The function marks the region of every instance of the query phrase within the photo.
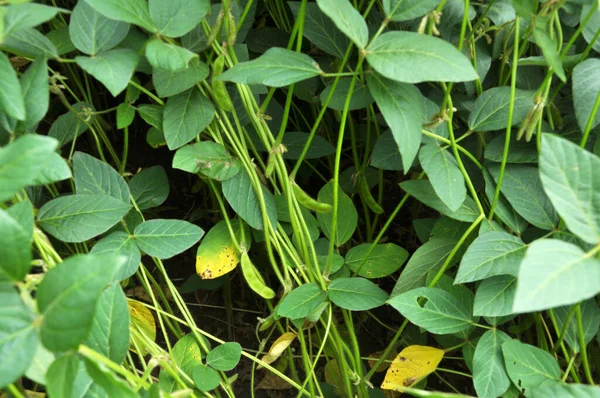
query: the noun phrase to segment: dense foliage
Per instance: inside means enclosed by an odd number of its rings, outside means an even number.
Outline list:
[[[100,397],[269,396],[380,397],[402,393],[428,397],[600,397],[600,307],[600,139],[600,4],[598,0],[221,0],[43,0],[0,0],[0,396]]]

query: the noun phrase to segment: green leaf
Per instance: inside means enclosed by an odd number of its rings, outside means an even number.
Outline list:
[[[501,275],[485,279],[479,286],[475,296],[473,314],[477,316],[498,317],[510,315],[512,311],[516,289],[516,278],[508,275]]]
[[[70,352],[56,358],[49,368],[46,375],[47,381],[46,389],[49,395],[59,397],[71,397],[75,396],[74,392],[76,381],[76,377],[80,368],[79,358],[76,353]]]
[[[41,207],[37,216],[38,222],[43,229],[51,235],[64,242],[83,242],[105,232],[114,225],[133,207],[129,204],[117,199],[103,195],[78,194],[59,197],[48,202]]]
[[[98,12],[85,1],[79,1],[74,8],[69,23],[69,36],[74,46],[83,53],[93,56],[97,54],[111,49],[117,45],[127,36],[130,26],[128,23],[122,22],[108,18]]]
[[[306,3],[305,9],[303,35],[316,46],[325,52],[339,58],[343,58],[350,42],[346,37],[324,13],[320,9],[318,5],[314,3]],[[288,4],[296,20],[300,11],[301,2],[291,0]]]
[[[116,231],[105,237],[96,243],[93,247],[90,253],[95,254],[112,254],[121,256],[125,259],[125,263],[118,272],[114,279],[121,281],[135,274],[139,266],[141,259],[141,253],[134,241],[133,237],[126,233],[121,231]]]
[[[144,121],[157,129],[162,130],[163,128],[163,119],[164,107],[160,105],[141,104],[137,108],[138,112]]]
[[[55,360],[55,355],[49,351],[41,344],[36,344],[37,348],[32,361],[25,373],[25,377],[39,384],[46,385],[48,384],[47,377],[46,379],[47,372],[50,366]]]
[[[565,384],[556,382],[558,383],[547,383],[535,388],[530,389],[528,393],[528,397],[535,398],[562,398],[566,397],[589,398],[598,398],[598,387],[596,386],[580,384]]]
[[[169,1],[157,0],[149,0],[149,11],[159,34],[169,37],[178,37],[182,36],[190,31],[200,23],[209,10],[210,4],[210,0],[173,0]]]
[[[32,181],[33,185],[46,185],[55,182],[71,178],[71,171],[66,161],[61,156],[54,152],[50,152],[48,157],[40,162],[43,166],[37,177]]]
[[[135,115],[135,108],[127,103],[121,103],[117,108],[116,118],[117,120],[117,129],[123,129],[131,125],[134,119]]]
[[[0,235],[0,281],[7,280],[17,282],[22,281],[28,273],[31,267],[31,262],[32,258],[30,244],[30,237],[27,232],[7,211],[0,209],[0,231],[3,231]]]
[[[519,266],[525,254],[527,246],[518,238],[505,232],[499,232],[493,231],[481,235],[475,239],[469,247],[463,257],[458,271],[456,277],[456,283],[463,283],[476,281],[497,275],[508,275],[517,276],[519,270]]]
[[[201,348],[193,333],[190,333],[179,339],[173,348],[172,353],[173,358],[178,367],[185,372],[188,376],[192,377],[194,369],[199,365],[202,364],[202,359],[205,357],[206,353],[205,349]],[[203,338],[203,343],[206,349],[210,349],[210,344]]]
[[[5,201],[11,198],[14,194],[29,185],[33,185],[40,175],[47,164],[39,159],[47,159],[53,152],[57,144],[55,139],[39,135],[28,134],[18,138],[7,146],[0,148],[0,201]]]
[[[215,389],[219,386],[220,382],[220,377],[217,371],[203,364],[200,364],[194,368],[193,373],[193,379],[196,386],[199,390],[205,392],[210,391]]]
[[[538,152],[534,141],[528,142],[524,140],[517,140],[515,134],[512,134],[509,142],[509,150],[506,159],[507,163],[537,163],[538,159]],[[504,157],[505,134],[499,134],[487,144],[484,155],[485,159],[495,162],[500,163]]]
[[[192,59],[198,58],[198,55],[182,47],[172,44],[164,42],[157,38],[152,38],[147,43],[145,49],[145,55],[149,63],[155,68],[173,71],[184,69],[188,67]]]
[[[561,58],[558,51],[556,37],[551,37],[549,33],[550,26],[553,22],[549,16],[544,16],[538,15],[534,20],[533,18],[534,26],[533,33],[536,43],[540,48],[548,64],[556,75],[564,82],[566,82],[566,77]]]
[[[528,344],[524,344],[517,340],[510,340],[502,344],[502,349],[506,370],[512,382],[520,388],[527,390],[540,386],[544,382],[560,380],[561,372],[557,362],[551,354],[541,349]]]
[[[545,193],[536,167],[527,165],[508,164],[505,169],[504,178],[502,184],[501,191],[515,211],[526,220],[533,225],[544,230],[553,230],[558,223],[558,216],[548,197]],[[496,183],[499,177],[499,165],[490,165],[488,168]]]
[[[389,297],[389,295],[375,284],[367,279],[355,277],[353,278],[338,278],[331,282],[328,288],[328,295],[330,300],[335,304],[341,308],[353,311],[366,311],[384,305]]]
[[[501,331],[495,329],[486,331],[477,343],[473,359],[473,382],[478,397],[485,398],[495,398],[501,396],[506,392],[511,383],[504,365],[504,360],[501,347],[503,343],[510,340],[510,336]]]
[[[582,321],[582,327],[585,343],[587,344],[592,341],[598,332],[600,325],[600,309],[594,298],[581,302],[580,308]],[[580,352],[579,333],[576,316],[577,315],[573,314],[566,329],[565,340],[576,354]],[[558,328],[562,331],[568,314],[572,307],[566,306],[557,308],[554,310]]]
[[[428,180],[409,180],[401,183],[400,187],[419,201],[445,215],[458,221],[471,222],[475,221],[479,215],[479,212],[473,199],[467,196],[460,208],[455,212],[451,211],[440,199],[435,192],[431,184]]]
[[[434,334],[452,334],[464,331],[470,328],[472,324],[472,302],[465,300],[466,296],[460,296],[443,290],[438,288],[423,288],[425,287],[411,290],[405,293],[394,296],[387,302],[412,323]]]
[[[47,61],[43,58],[37,58],[22,76],[20,80],[21,90],[24,100],[26,120],[17,123],[16,131],[26,131],[32,129],[41,121],[48,111],[49,103],[48,75],[47,68]]]
[[[367,78],[369,88],[386,122],[390,128],[397,146],[395,150],[400,150],[403,168],[406,174],[410,168],[419,150],[422,134],[422,125],[425,119],[424,111],[422,106],[421,95],[418,89],[413,85],[403,83],[399,83],[385,78],[375,73],[370,73]]]
[[[135,71],[139,59],[137,54],[134,50],[128,49],[114,49],[92,57],[79,56],[75,58],[76,63],[84,70],[102,83],[110,92],[115,97],[126,89]]]
[[[32,204],[29,200],[24,200],[15,204],[14,204],[6,210],[7,214],[19,224],[25,233],[27,237],[29,243],[31,243],[33,239],[34,227],[34,212]]]
[[[0,53],[0,75],[2,75],[2,79],[0,79],[0,109],[13,118],[22,121],[26,119],[26,111],[21,86],[17,77],[17,75],[11,64],[9,58],[4,53]]]
[[[458,211],[465,200],[466,196],[466,190],[465,181],[463,176],[454,157],[443,148],[435,144],[424,144],[419,153],[419,161],[436,193],[445,205],[453,212]]]
[[[366,58],[369,63],[378,73],[392,80],[409,83],[418,83],[428,81],[436,81],[459,82],[477,80],[478,76],[469,60],[451,44],[441,39],[423,34],[404,31],[393,31],[382,34],[368,46]]]
[[[77,194],[89,194],[106,195],[120,200],[128,204],[130,200],[130,191],[128,186],[124,179],[119,174],[119,173],[108,164],[82,152],[75,152],[73,159],[74,178],[76,191]]]
[[[506,129],[510,107],[510,103],[511,91],[510,87],[495,87],[485,91],[475,100],[472,111],[470,112],[468,123],[471,130],[480,132],[489,131],[502,130]],[[527,90],[515,89],[512,125],[512,127],[522,122],[530,111],[534,104],[533,100],[535,92]]]
[[[321,289],[319,285],[313,282],[299,286],[282,299],[277,308],[277,315],[281,317],[286,317],[290,319],[301,319],[306,317],[318,308],[326,299],[327,293]]]
[[[425,286],[428,273],[439,271],[442,265],[456,244],[458,240],[445,237],[432,239],[427,241],[415,251],[407,264],[402,271],[393,289],[391,296],[393,297],[412,290],[416,288]]]
[[[10,4],[5,7],[4,22],[4,35],[7,36],[17,31],[25,29],[33,28],[41,24],[54,18],[58,12],[65,11],[66,10],[41,4],[33,3],[20,3],[15,4]],[[0,39],[2,35],[0,31]]]
[[[94,314],[92,326],[85,343],[89,347],[105,356],[114,362],[119,364],[123,362],[128,351],[130,338],[129,323],[130,319],[129,310],[125,296],[121,287],[118,283],[114,283],[103,291],[98,300]]]
[[[322,72],[319,66],[312,58],[305,54],[291,51],[286,49],[274,47],[268,50],[261,56],[251,61],[238,63],[218,77],[218,80],[229,81],[244,84],[262,84],[274,87],[283,87],[321,74]]]
[[[596,99],[600,94],[600,59],[594,58],[589,58],[575,66],[572,75],[572,81],[573,103],[575,110],[575,114],[580,130],[585,131],[593,110]],[[596,112],[594,119],[590,126],[592,129],[600,124],[600,112]]]
[[[527,221],[520,216],[510,205],[502,193],[500,193],[497,203],[496,213],[501,221],[512,231],[521,234],[528,225]],[[482,171],[485,183],[485,194],[491,204],[495,195],[496,184],[488,170],[484,168]]]
[[[36,29],[30,28],[14,32],[9,36],[5,38],[3,43],[0,44],[0,48],[17,55],[29,58],[45,57],[46,58],[58,58],[58,51],[51,41]]]
[[[333,240],[338,247],[349,241],[356,229],[358,224],[358,213],[351,198],[338,186],[338,210],[337,225],[335,237],[332,236],[332,232],[333,212],[327,213],[317,213],[317,218],[320,228],[328,239]],[[318,194],[318,201],[329,204],[333,206],[333,196],[334,182],[331,180],[321,188]]]
[[[596,244],[600,241],[600,203],[594,198],[600,187],[600,175],[594,170],[600,170],[600,158],[567,140],[554,135],[544,134],[542,138],[542,146],[539,164],[540,176],[543,187],[554,207],[565,222],[570,231],[587,243]]]
[[[209,352],[206,357],[206,364],[214,369],[224,371],[229,371],[235,368],[239,362],[241,357],[242,349],[241,345],[235,342],[227,342],[216,347]]]
[[[366,47],[369,37],[368,27],[362,15],[357,11],[349,0],[317,0],[317,4],[321,11],[331,19],[338,29],[346,35],[351,41],[355,43],[358,48],[362,49]]]
[[[354,110],[363,109],[372,104],[374,100],[365,83],[357,80],[353,89],[352,95],[349,103],[348,110]],[[353,77],[341,78],[338,83],[327,107],[339,111],[343,111],[345,107],[346,99],[349,93],[350,87]],[[330,93],[333,86],[333,81],[321,93],[319,97],[322,104],[324,104]]]
[[[223,181],[234,177],[242,170],[242,166],[241,162],[230,155],[223,145],[210,141],[202,141],[191,145],[187,145],[177,150],[173,159],[173,168],[183,170],[193,174],[202,173],[208,177],[219,181]]]
[[[198,135],[210,124],[214,117],[215,109],[212,103],[195,87],[185,92],[172,97],[168,99],[164,112],[163,118],[163,129],[168,147],[172,150],[176,149],[186,144],[192,140]]]
[[[440,0],[383,0],[383,9],[387,17],[394,21],[407,21],[421,17],[433,10],[440,2]]]
[[[69,26],[62,26],[62,27],[52,30],[45,35],[57,50],[57,55],[62,55],[67,54],[76,50],[76,48],[73,44],[69,36]]]
[[[93,123],[95,116],[88,113],[95,111],[93,106],[84,102],[80,102],[72,105],[73,112],[70,111],[58,117],[51,126],[48,136],[56,138],[59,142],[58,147],[59,149],[89,129],[89,124]]]
[[[99,386],[105,393],[109,397],[136,398],[140,396],[130,387],[126,381],[119,378],[101,362],[96,362],[86,357],[82,357],[85,364],[85,369],[93,381],[95,386]]]
[[[404,170],[402,157],[399,151],[399,147],[390,129],[380,135],[376,142],[371,155],[370,165],[373,167],[385,170],[400,171]]]
[[[41,341],[50,350],[54,352],[61,352],[76,348],[88,335],[92,326],[96,304],[104,288],[114,280],[114,276],[119,268],[123,265],[124,260],[116,256],[96,255],[76,255],[68,258],[47,273],[38,288],[36,297],[39,310],[43,316],[43,320],[40,330]]]
[[[0,362],[0,388],[4,388],[9,384],[14,382],[26,371],[33,359],[38,345],[36,330],[33,323],[34,320],[30,308],[23,303],[19,294],[15,289],[10,282],[0,281],[0,319],[3,319],[0,323],[0,354],[2,358]]]
[[[133,199],[141,211],[160,206],[168,197],[170,189],[169,181],[166,172],[162,166],[152,166],[136,174],[129,182],[129,186]]]
[[[597,282],[600,278],[600,262],[573,244],[554,239],[541,239],[533,242],[528,249],[520,267],[517,286],[513,308],[514,313],[532,312],[572,304],[593,297],[600,292],[600,286]]]
[[[303,149],[308,139],[309,135],[308,133],[300,132],[285,132],[282,143],[286,147],[287,151],[282,155],[284,159],[289,159],[294,160],[299,159]],[[335,148],[323,137],[315,135],[312,140],[304,159],[315,159],[327,156],[335,153]]]
[[[370,279],[381,278],[392,274],[397,271],[408,258],[408,252],[401,247],[393,243],[379,244],[375,245],[365,262],[365,259],[372,245],[369,242],[352,247],[346,254],[345,259],[346,265],[351,271],[356,272],[364,261],[364,264],[357,275]]]
[[[127,22],[137,25],[151,32],[157,32],[149,12],[146,0],[84,0],[90,5],[99,12],[110,19]]]
[[[193,58],[190,62],[187,68],[174,71],[155,68],[152,74],[152,81],[155,87],[157,94],[161,97],[169,97],[183,92],[191,88],[205,79],[209,73],[209,69],[207,65],[195,58]]]
[[[590,19],[583,29],[583,35],[586,42],[592,44],[594,51],[599,52],[600,50],[600,38],[596,37],[596,33],[600,27],[600,12],[598,9],[596,4],[592,2],[586,2],[589,4],[584,4],[581,9],[580,22],[581,23],[585,20],[587,15],[589,14],[593,7],[596,7]],[[595,41],[592,42],[593,38]]]
[[[244,169],[234,177],[224,181],[222,185],[223,194],[234,211],[249,225],[253,228],[259,230],[264,229],[262,212],[258,196],[253,186],[252,181]],[[273,228],[275,228],[277,221],[277,210],[273,196],[262,184],[259,184],[266,209],[268,218]]]
[[[537,3],[535,0],[511,0],[511,4],[515,10],[517,14],[523,18],[528,21],[532,19],[532,15],[535,15],[536,11]]]
[[[151,256],[161,259],[167,259],[183,252],[198,242],[205,232],[199,227],[186,221],[179,220],[155,219],[144,222],[136,227],[134,231],[134,238],[137,245],[142,251]]]

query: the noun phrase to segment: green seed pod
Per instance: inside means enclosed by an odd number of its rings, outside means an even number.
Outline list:
[[[260,325],[258,330],[261,332],[262,332],[268,329],[274,324],[275,320],[274,316],[272,313],[270,316],[263,320],[263,321]]]
[[[206,48],[212,47],[211,46],[214,40],[216,40],[219,36],[222,28],[223,22],[224,14],[223,10],[221,10],[217,17],[214,27],[212,28],[209,36],[207,40]]]
[[[271,299],[275,297],[275,292],[265,284],[264,280],[258,271],[252,263],[247,253],[243,252],[241,256],[241,260],[240,262],[243,275],[246,281],[251,289],[258,294],[263,298],[267,299]]]
[[[334,208],[329,204],[320,202],[316,200],[311,197],[299,187],[293,180],[291,184],[296,198],[300,204],[308,209],[321,213],[331,212]]]
[[[220,54],[215,60],[212,65],[213,71],[211,82],[211,85],[213,93],[213,99],[216,105],[221,109],[228,112],[233,111],[234,107],[230,97],[228,93],[224,82],[216,78],[222,73],[224,68],[225,58],[224,54]]]
[[[358,184],[359,195],[363,201],[374,213],[379,214],[383,214],[383,209],[377,202],[374,198],[371,193],[365,176],[361,173]]]

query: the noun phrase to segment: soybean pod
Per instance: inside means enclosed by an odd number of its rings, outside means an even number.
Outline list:
[[[321,213],[325,213],[333,211],[333,207],[329,204],[317,201],[311,197],[305,192],[292,180],[291,184],[296,198],[300,204],[308,209]]]
[[[212,65],[213,71],[211,82],[212,89],[213,93],[213,98],[216,105],[221,109],[225,111],[231,111],[234,109],[233,104],[225,86],[225,82],[217,79],[219,75],[223,72],[225,60],[224,54],[220,54],[215,60]]]
[[[241,259],[240,263],[241,263],[242,272],[245,279],[251,289],[265,299],[271,299],[275,297],[275,292],[265,284],[264,280],[248,256],[247,252],[242,252]]]
[[[365,176],[361,173],[358,184],[359,195],[363,201],[374,213],[379,214],[383,214],[383,209],[377,202],[373,197],[371,193]]]

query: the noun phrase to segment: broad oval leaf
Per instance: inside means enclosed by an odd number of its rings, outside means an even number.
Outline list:
[[[89,5],[108,18],[115,20],[127,22],[137,25],[151,32],[157,32],[148,10],[148,5],[146,0],[129,0],[125,1],[121,0],[85,0]]]
[[[542,138],[542,145],[539,163],[540,177],[545,191],[553,205],[564,221],[571,232],[587,243],[596,244],[600,241],[600,196],[600,174],[596,171],[600,170],[600,158],[565,139],[545,133]]]
[[[90,253],[95,254],[114,254],[125,258],[125,264],[118,272],[114,279],[121,281],[135,274],[139,266],[141,259],[141,253],[134,240],[128,233],[121,231],[116,231],[105,237],[96,243],[93,247]]]
[[[417,288],[391,298],[388,303],[397,310],[412,323],[425,329],[431,333],[436,334],[452,334],[464,331],[470,328],[472,324],[472,302],[467,302],[464,297],[446,291],[438,288]]]
[[[117,171],[108,164],[82,152],[75,152],[73,159],[74,179],[77,194],[93,194],[106,195],[120,200],[126,203],[129,203],[130,190],[127,184]]]
[[[86,343],[89,347],[102,354],[111,360],[116,363],[121,363],[126,356],[129,345],[129,324],[130,318],[126,298],[121,287],[118,283],[113,283],[101,294],[96,305],[91,329],[87,338]]]
[[[77,65],[101,82],[109,91],[113,96],[117,96],[126,89],[134,73],[139,60],[137,53],[133,50],[129,49],[114,49],[91,57],[79,56],[75,58]]]
[[[595,102],[600,93],[600,59],[594,58],[590,58],[578,64],[573,70],[572,77],[573,103],[575,110],[575,114],[580,130],[584,132],[591,116]],[[596,112],[594,119],[589,127],[593,128],[600,124],[600,112]]]
[[[369,37],[368,27],[363,17],[354,7],[349,0],[317,0],[317,4],[323,13],[329,17],[340,31],[341,31],[361,49],[367,45]]]
[[[473,359],[473,382],[478,397],[485,398],[495,398],[503,395],[510,386],[510,379],[505,369],[504,360],[502,353],[502,344],[511,338],[505,333],[496,329],[486,331],[477,343]]]
[[[52,269],[46,274],[37,291],[37,301],[39,309],[44,318],[40,330],[41,341],[50,350],[54,352],[61,352],[76,348],[88,335],[91,329],[97,302],[104,288],[113,281],[117,270],[123,265],[124,260],[118,256],[88,254],[72,256]]]
[[[500,275],[485,279],[478,287],[475,295],[473,313],[476,316],[499,317],[510,315],[513,313],[514,296],[516,291],[516,278],[509,275]]]
[[[393,243],[379,244],[375,246],[367,259],[366,257],[372,245],[369,242],[352,247],[346,254],[345,259],[345,264],[351,271],[356,272],[358,271],[358,275],[367,278],[372,279],[385,277],[391,275],[399,269],[408,257],[408,252],[401,247]],[[363,263],[362,267],[359,271],[359,269]]]
[[[71,106],[74,112],[70,111],[58,117],[51,126],[48,136],[57,139],[59,149],[80,135],[88,130],[89,124],[94,122],[95,116],[90,113],[95,111],[93,106],[84,102],[79,102]]]
[[[164,111],[162,128],[164,132],[166,141],[169,149],[174,150],[186,144],[191,141],[198,135],[210,124],[214,117],[215,109],[211,101],[204,96],[197,88],[191,88],[190,90],[169,98],[165,107]]]
[[[397,145],[395,151],[400,151],[403,169],[406,175],[419,151],[422,135],[422,125],[425,120],[425,116],[420,93],[416,86],[390,80],[376,73],[372,73],[367,76],[368,87],[392,132],[394,140]]]
[[[561,371],[554,357],[549,353],[539,348],[513,339],[505,342],[501,346],[507,373],[514,384],[527,391],[532,388],[539,387],[543,382],[560,381]]]
[[[230,371],[236,367],[241,357],[242,349],[241,345],[235,342],[226,342],[216,347],[209,352],[206,357],[206,364],[214,369],[224,371]]]
[[[27,231],[6,211],[0,208],[0,231],[3,231],[0,235],[0,281],[7,281],[19,282],[23,280],[30,270],[32,257],[30,243],[30,237]]]
[[[262,84],[274,87],[283,87],[321,74],[322,72],[319,66],[312,58],[307,55],[281,48],[274,47],[268,50],[261,56],[251,61],[238,63],[218,77],[219,80],[228,81],[245,84]]]
[[[391,31],[383,34],[373,41],[367,49],[366,59],[373,68],[382,75],[393,80],[409,83],[419,83],[427,81],[440,81],[457,82],[470,81],[478,79],[477,73],[467,58],[449,43],[441,39],[423,34],[404,31]]]
[[[0,388],[3,388],[16,380],[26,371],[34,357],[38,344],[35,326],[33,325],[34,317],[30,310],[23,302],[19,294],[10,282],[0,281],[0,319],[3,319],[0,323],[0,354],[3,358],[0,362]]]
[[[223,145],[210,141],[202,141],[197,143],[185,146],[177,150],[173,159],[173,168],[183,170],[194,174],[201,173],[208,177],[219,181],[223,181],[234,177],[242,170],[242,166],[241,162],[230,155]]]
[[[244,169],[235,176],[223,182],[222,186],[223,194],[230,205],[239,216],[254,229],[262,230],[264,229],[262,209],[257,195],[255,191],[251,180]],[[273,196],[263,185],[259,183],[259,187],[262,191],[267,217],[272,227],[275,228],[277,221],[277,210]]]
[[[448,208],[453,212],[458,211],[466,198],[466,188],[464,178],[453,155],[441,146],[434,144],[426,144],[419,150],[419,159],[420,163],[427,175],[429,180],[437,195]]]
[[[213,279],[221,276],[233,270],[241,260],[239,254],[236,250],[226,222],[222,220],[210,229],[202,241],[198,248],[196,258],[196,273],[203,279]],[[238,242],[242,242],[242,234],[241,228],[245,227],[244,236],[249,237],[251,231],[247,227],[238,220],[233,220],[231,224],[233,231],[235,231]],[[246,249],[250,248],[247,240],[244,242]]]
[[[513,309],[514,313],[532,312],[572,304],[593,297],[600,292],[600,262],[584,252],[578,247],[570,243],[554,239],[540,239],[532,243],[528,249],[520,267]]]
[[[134,239],[137,245],[142,251],[151,256],[161,259],[167,259],[181,253],[189,248],[199,241],[205,232],[200,227],[183,220],[154,219],[146,221],[136,227],[134,231]]]
[[[85,1],[78,1],[72,12],[69,23],[69,36],[74,46],[83,53],[93,56],[97,54],[111,49],[120,43],[127,35],[130,26],[127,22],[122,22],[108,18],[98,12]]]
[[[210,0],[172,0],[168,1],[160,0],[149,0],[149,12],[159,34],[169,37],[178,37],[182,36],[190,31],[200,23],[209,10],[210,4]]]
[[[566,397],[589,398],[598,398],[598,386],[593,385],[575,384],[568,384],[556,382],[557,383],[552,382],[544,384],[539,387],[530,389],[527,397],[536,398],[562,398]]]
[[[395,358],[392,362],[388,370],[382,383],[381,388],[385,390],[393,390],[402,392],[405,387],[412,386],[436,370],[444,355],[444,350],[427,346],[412,345],[403,349]]]
[[[471,130],[480,132],[506,129],[510,107],[511,87],[494,87],[483,92],[476,100],[473,105],[473,109],[469,115],[469,119],[468,123]],[[534,104],[533,100],[535,92],[526,90],[516,89],[515,92],[512,122],[512,126],[518,125],[528,114]]]
[[[334,241],[336,246],[340,246],[350,240],[356,229],[358,224],[358,213],[350,197],[344,193],[340,186],[338,189],[338,210],[337,225],[335,237],[332,236],[332,229],[333,213],[317,213],[317,219],[320,227],[327,238]],[[318,192],[318,201],[329,204],[333,206],[333,193],[334,183],[332,179]]]
[[[96,362],[84,356],[82,359],[85,365],[85,368],[87,373],[93,381],[92,389],[99,386],[108,397],[136,398],[139,396],[130,386],[126,380],[120,378],[104,364],[100,362]]]
[[[308,133],[300,132],[285,132],[282,143],[286,147],[287,151],[282,155],[284,159],[299,159],[303,149],[308,139],[309,135]],[[335,149],[331,143],[321,136],[315,135],[312,140],[304,159],[315,159],[327,156],[335,153]]]
[[[408,21],[422,16],[433,10],[442,1],[438,0],[383,0],[383,9],[387,17],[394,21]]]
[[[154,37],[147,42],[145,48],[145,54],[146,58],[152,67],[172,71],[177,71],[188,67],[192,59],[198,58],[198,55],[184,48],[174,44],[164,42],[158,38]]]
[[[478,236],[468,248],[462,259],[456,278],[456,283],[460,283],[471,282],[497,275],[508,275],[517,276],[519,270],[519,266],[525,254],[526,246],[520,239],[505,232],[495,231],[491,231]]]
[[[105,232],[119,221],[133,206],[120,200],[104,195],[77,194],[59,197],[48,202],[39,209],[37,220],[41,227],[51,235],[64,242],[83,242]]]
[[[14,32],[25,29],[33,28],[45,22],[50,20],[56,16],[58,12],[64,12],[65,10],[60,8],[48,6],[43,4],[18,2],[9,2],[7,6],[4,7],[4,36],[7,36]]]
[[[213,390],[219,386],[221,380],[218,372],[210,367],[202,364],[199,364],[194,368],[192,377],[196,386],[199,390],[204,392]]]
[[[320,286],[316,283],[310,283],[299,286],[282,299],[277,308],[277,315],[291,319],[303,319],[317,309],[321,304],[325,302],[327,295],[325,291],[321,290]]]
[[[139,209],[144,210],[160,206],[168,197],[170,190],[169,180],[167,174],[162,166],[153,166],[136,174],[128,183],[131,194]]]
[[[154,68],[152,74],[152,81],[155,87],[157,94],[161,97],[167,97],[175,95],[193,87],[194,86],[205,79],[209,73],[209,69],[207,65],[195,58],[190,61],[190,62],[187,68],[174,71],[162,69]]]
[[[51,41],[39,31],[33,28],[14,31],[10,36],[6,37],[1,45],[2,49],[8,51],[17,55],[33,59],[35,58],[42,57],[53,59],[58,57],[58,51]]]
[[[15,119],[20,120],[25,120],[26,116],[25,104],[23,98],[21,87],[15,71],[12,66],[8,57],[2,52],[0,54],[0,73],[3,77],[0,81],[0,108],[10,116]]]
[[[32,129],[43,119],[47,112],[49,107],[49,92],[47,62],[45,58],[39,56],[21,77],[20,83],[24,101],[26,116],[25,120],[17,123],[16,131],[26,131]]]
[[[333,303],[342,308],[353,311],[366,311],[384,305],[389,296],[388,294],[371,281],[361,278],[355,277],[353,278],[338,278],[331,282],[328,288],[328,294],[329,298]]]
[[[350,87],[354,78],[341,78],[338,82],[332,95],[331,91],[333,88],[333,81],[323,90],[319,96],[320,100],[324,105],[330,94],[331,98],[327,106],[329,108],[340,111],[343,111],[345,107],[347,97],[350,92]],[[363,109],[372,104],[374,100],[365,83],[364,83],[357,79],[353,89],[351,98],[348,105],[348,110],[352,111],[353,110]]]

